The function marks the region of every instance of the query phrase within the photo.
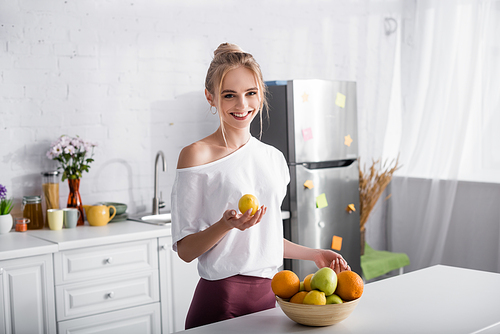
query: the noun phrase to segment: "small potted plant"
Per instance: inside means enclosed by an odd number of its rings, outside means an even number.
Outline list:
[[[93,161],[94,148],[98,145],[95,143],[85,141],[78,137],[71,137],[64,135],[52,144],[49,150],[46,154],[49,159],[55,160],[60,162],[59,169],[63,171],[62,176],[62,181],[67,179],[70,191],[69,193],[67,205],[68,208],[77,208],[80,212],[80,216],[77,225],[84,225],[84,213],[81,198],[79,191],[80,181],[83,172],[89,172],[90,165]]]
[[[7,188],[0,184],[0,234],[8,233],[12,229],[13,223],[13,219],[10,213],[13,207],[13,200],[7,198]]]

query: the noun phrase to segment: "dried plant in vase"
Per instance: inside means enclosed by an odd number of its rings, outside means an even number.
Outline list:
[[[380,158],[378,161],[372,161],[371,167],[367,170],[365,165],[359,168],[359,181],[360,203],[360,223],[361,245],[361,255],[364,255],[365,237],[365,226],[369,216],[377,202],[389,183],[391,182],[394,172],[400,168],[399,163],[399,155],[398,158],[388,163],[387,159],[382,165]],[[387,200],[392,195],[389,195],[384,199]]]

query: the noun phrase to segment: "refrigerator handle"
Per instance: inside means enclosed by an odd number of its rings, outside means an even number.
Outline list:
[[[307,169],[311,169],[311,170],[315,169],[332,168],[345,167],[350,166],[353,162],[357,160],[358,159],[346,159],[342,160],[329,161],[313,162],[293,163],[289,163],[290,166],[295,166],[300,165]]]

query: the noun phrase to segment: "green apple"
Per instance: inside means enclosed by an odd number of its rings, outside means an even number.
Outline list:
[[[304,283],[302,280],[300,283],[299,291],[305,291],[305,288]]]
[[[311,288],[324,292],[326,296],[328,296],[334,293],[337,286],[337,277],[335,273],[331,268],[327,267],[323,267],[314,274],[311,279]]]
[[[326,304],[340,304],[344,302],[342,300],[338,295],[334,294],[333,294],[326,297]]]

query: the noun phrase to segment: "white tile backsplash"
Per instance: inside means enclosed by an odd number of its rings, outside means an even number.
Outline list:
[[[249,3],[220,0],[208,1],[109,1],[11,0],[0,3],[0,183],[7,186],[16,203],[14,215],[19,215],[21,196],[41,194],[41,172],[58,166],[44,156],[50,144],[63,133],[99,143],[90,172],[83,175],[80,189],[83,202],[89,204],[99,201],[115,201],[128,203],[130,212],[150,210],[153,191],[154,158],[158,150],[164,150],[169,170],[160,173],[160,188],[168,209],[178,154],[182,147],[213,132],[218,124],[218,117],[211,115],[203,93],[205,75],[214,50],[222,42],[233,42],[252,53],[261,65],[266,80],[310,78],[359,81],[358,89],[375,92],[380,85],[366,70],[366,19],[379,14],[382,32],[384,12],[398,12],[402,1],[385,1],[385,6],[372,15],[370,1],[316,1],[290,2],[259,0]],[[60,183],[61,205],[65,206],[68,191],[66,183]],[[390,48],[392,44],[381,41],[379,47]],[[384,61],[375,56],[373,62]],[[360,114],[365,109],[360,102]]]

